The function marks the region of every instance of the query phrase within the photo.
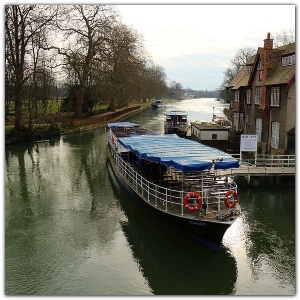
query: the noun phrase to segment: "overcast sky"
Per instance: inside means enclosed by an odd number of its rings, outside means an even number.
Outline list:
[[[223,81],[225,69],[231,66],[231,61],[239,49],[249,47],[256,49],[263,46],[263,42],[269,31],[274,38],[280,32],[293,30],[296,32],[295,24],[296,4],[280,4],[270,0],[264,0],[265,5],[260,5],[258,1],[249,1],[248,5],[240,4],[234,0],[228,4],[223,0],[217,2],[212,0],[207,4],[203,1],[190,0],[188,5],[176,0],[171,1],[165,0],[161,6],[160,1],[139,1],[135,0],[127,1],[100,1],[90,0],[86,4],[109,4],[117,6],[123,22],[131,26],[143,36],[145,49],[154,63],[163,67],[167,75],[168,82],[174,80],[181,83],[184,88],[190,88],[198,90],[211,90],[219,88]],[[22,1],[22,4],[49,4],[53,1],[32,0],[30,1]],[[85,4],[82,0],[63,0],[62,4]],[[21,4],[15,0],[3,4]],[[61,4],[57,1],[52,4]],[[149,5],[141,4],[145,2]]]
[[[223,4],[213,5],[194,4],[190,5],[176,4],[160,5],[154,4],[148,5],[136,4],[118,5],[123,22],[131,26],[144,36],[144,46],[154,62],[163,67],[167,75],[168,80],[174,80],[181,83],[184,88],[211,90],[219,88],[223,81],[225,69],[231,65],[230,61],[241,48],[250,47],[256,49],[263,46],[263,42],[269,31],[272,37],[283,31],[295,30],[295,17],[296,9],[295,5],[282,5],[274,3],[265,5],[253,4],[247,5],[235,4],[227,5]]]

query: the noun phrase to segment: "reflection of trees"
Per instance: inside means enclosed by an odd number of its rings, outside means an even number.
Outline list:
[[[74,166],[72,174],[72,189],[78,189],[83,180],[86,181],[87,189],[90,195],[91,201],[91,214],[92,216],[97,208],[97,195],[101,194],[101,190],[102,190],[106,180],[106,173],[102,171],[105,167],[106,153],[106,135],[103,128],[102,130],[95,130],[81,134],[76,134],[65,138],[64,142],[68,144],[72,147],[78,147],[78,145],[84,145],[77,151],[73,151],[74,158],[71,160],[76,163],[76,167]]]
[[[251,259],[251,265],[252,273],[254,278],[259,278],[261,272],[272,272],[279,282],[291,284],[295,283],[295,189],[271,188],[265,189],[257,187],[246,195],[240,193],[240,197],[243,201],[242,205],[243,211],[248,212],[245,222],[249,225],[248,240],[246,244],[248,257]]]
[[[16,146],[8,148],[5,152],[6,172],[6,179],[8,184],[6,186],[7,190],[6,193],[13,194],[16,200],[22,200],[18,202],[19,208],[18,213],[19,211],[18,219],[24,220],[26,222],[29,220],[23,217],[33,215],[30,203],[30,198],[29,194],[25,163],[25,151],[29,151],[30,147],[26,144],[17,147]],[[16,159],[16,163],[10,165],[11,158]],[[7,207],[9,207],[14,203],[7,203],[6,201]],[[8,213],[11,211],[8,209]],[[25,222],[23,225],[26,226]]]
[[[237,277],[237,272],[235,260],[228,252],[222,251],[217,255],[209,249],[186,235],[185,233],[176,231],[166,222],[157,218],[157,214],[144,204],[121,188],[113,176],[110,166],[108,162],[109,177],[113,191],[129,221],[121,223],[123,231],[130,245],[130,247],[143,275],[151,288],[153,293],[157,295],[209,295],[220,294],[229,295],[234,293],[234,288]]]
[[[43,143],[10,145],[6,147],[5,156],[6,168],[5,172],[6,214],[6,239],[5,244],[6,258],[6,281],[9,285],[5,292],[9,293],[12,286],[14,292],[25,295],[29,293],[44,294],[50,286],[60,286],[69,281],[69,274],[72,274],[75,262],[80,262],[80,255],[97,243],[97,249],[104,247],[114,239],[114,234],[118,226],[118,217],[119,209],[112,200],[110,190],[107,184],[107,174],[104,169],[106,157],[105,147],[106,135],[102,129],[89,132],[62,137],[59,142],[52,141]],[[55,282],[58,274],[60,275],[61,283]],[[89,211],[93,218],[89,218]]]

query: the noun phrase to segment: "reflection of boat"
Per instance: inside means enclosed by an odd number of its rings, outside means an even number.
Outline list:
[[[126,122],[117,122],[108,124],[109,131],[107,144],[109,157],[115,174],[121,183],[128,189],[136,194],[158,213],[160,217],[165,217],[190,233],[202,242],[217,252],[220,247],[224,233],[234,222],[240,214],[240,207],[237,202],[238,198],[236,191],[237,187],[234,181],[229,177],[220,176],[219,170],[239,167],[238,161],[229,155],[217,149],[206,146],[193,141],[181,138],[174,134],[160,135],[141,127],[137,124]]]
[[[170,224],[164,219],[158,219],[155,211],[149,209],[146,204],[139,201],[132,201],[130,193],[124,193],[124,189],[120,186],[116,180],[110,163],[108,162],[107,167],[112,189],[117,200],[120,202],[120,206],[126,217],[126,221],[121,222],[122,229],[132,251],[134,257],[145,279],[148,283],[154,295],[214,295],[218,294],[227,295],[233,294],[237,276],[237,270],[235,260],[228,251],[220,251],[219,255],[215,256],[207,247],[202,247],[193,239],[192,239],[179,229],[175,232]]]
[[[165,119],[164,123],[165,133],[175,133],[181,137],[185,137],[188,129],[188,123],[187,116],[188,114],[184,111],[178,110],[174,110],[165,113]]]
[[[154,100],[156,101],[152,102],[152,104],[151,104],[153,108],[161,108],[165,107],[164,101],[162,100]]]

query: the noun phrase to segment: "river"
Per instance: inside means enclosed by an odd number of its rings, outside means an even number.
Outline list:
[[[183,233],[175,231],[164,222],[155,218],[144,205],[135,202],[113,177],[107,164],[105,146],[107,133],[104,128],[68,135],[42,142],[10,145],[5,147],[4,175],[5,187],[5,295],[101,296],[122,295],[126,296],[147,295],[294,295],[296,287],[295,244],[295,186],[239,187],[239,202],[242,208],[242,215],[226,232],[220,252],[216,254]],[[211,121],[213,111],[220,116],[226,105],[213,99],[193,99],[170,104],[164,109],[155,110],[148,108],[126,119],[163,133],[164,110],[183,109],[189,113],[189,120]]]

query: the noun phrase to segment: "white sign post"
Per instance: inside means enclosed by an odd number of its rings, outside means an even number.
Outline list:
[[[256,166],[257,152],[257,135],[251,135],[243,134],[241,135],[240,146],[240,162],[242,162],[242,151],[251,152],[255,152],[255,164]]]

